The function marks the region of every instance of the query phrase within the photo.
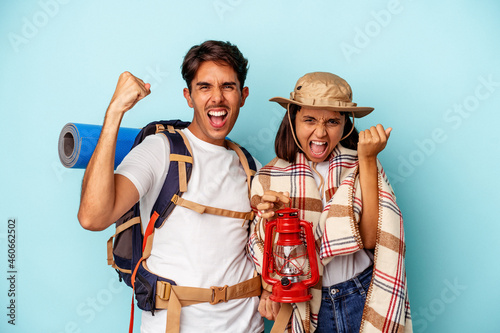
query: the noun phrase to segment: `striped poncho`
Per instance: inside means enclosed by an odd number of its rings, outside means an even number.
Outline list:
[[[265,224],[256,208],[265,190],[290,193],[291,207],[299,209],[300,219],[312,222],[315,235],[317,253],[321,263],[319,268],[321,273],[334,256],[351,254],[363,248],[358,226],[362,208],[359,180],[357,152],[343,147],[339,144],[334,150],[329,160],[329,170],[325,185],[326,206],[323,208],[322,200],[311,169],[304,154],[298,152],[295,163],[289,163],[277,157],[259,171],[252,183],[252,206],[256,213],[249,241],[249,249],[257,268],[260,273],[263,257],[264,231]],[[383,170],[379,164],[378,180],[379,192],[379,216],[376,245],[374,255],[373,277],[368,291],[361,324],[360,332],[412,332],[410,309],[408,297],[404,262],[405,247],[402,215],[396,203],[393,191]],[[321,285],[311,288],[312,301],[292,304],[293,312],[287,330],[294,333],[313,332],[317,326],[318,314],[321,302]],[[271,291],[271,287],[263,283],[266,290]]]

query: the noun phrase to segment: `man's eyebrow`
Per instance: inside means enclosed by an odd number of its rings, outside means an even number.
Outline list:
[[[200,81],[202,82],[197,82],[196,85],[199,86],[210,86],[213,84],[209,84],[211,83]]]
[[[212,86],[212,84],[207,82],[201,81],[196,83],[197,86]],[[228,81],[230,82],[225,82],[220,85],[224,86],[228,85],[232,85],[236,86],[236,82],[232,81]]]

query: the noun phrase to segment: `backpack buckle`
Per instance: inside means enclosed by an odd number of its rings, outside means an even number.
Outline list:
[[[227,285],[226,285],[222,287],[217,287],[213,286],[211,287],[212,293],[211,301],[209,302],[212,306],[213,305],[223,302],[227,302]]]
[[[171,289],[171,284],[165,281],[158,281],[157,284],[157,291],[156,293],[157,295],[161,300],[168,301],[170,297]]]

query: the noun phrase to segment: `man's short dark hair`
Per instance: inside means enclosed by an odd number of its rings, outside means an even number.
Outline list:
[[[226,64],[232,67],[236,73],[240,86],[240,91],[244,86],[244,82],[245,82],[248,69],[248,61],[239,50],[236,45],[226,42],[212,40],[208,40],[201,44],[194,46],[187,52],[182,65],[182,76],[188,87],[189,91],[191,91],[191,83],[195,76],[197,71],[202,63],[206,61],[213,61],[222,64]]]

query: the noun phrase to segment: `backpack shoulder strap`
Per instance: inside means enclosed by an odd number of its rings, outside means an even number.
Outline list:
[[[196,211],[197,213],[202,214],[206,213],[209,214],[234,218],[241,219],[245,221],[254,219],[254,211],[246,212],[238,212],[204,205],[184,199],[179,196],[174,194],[171,200],[173,204]],[[228,147],[236,152],[244,169],[247,176],[248,194],[250,198],[250,188],[252,179],[256,172],[256,164],[254,159],[246,150],[237,144],[229,140],[225,140]],[[172,205],[171,209],[173,209]]]
[[[185,136],[180,130],[167,127],[167,130],[160,132],[168,139],[170,148],[169,163],[169,170],[161,190],[151,212],[151,216],[155,212],[159,215],[155,223],[155,228],[160,228],[172,211],[175,206],[171,199],[175,196],[180,196],[187,191],[187,184],[191,175],[193,163],[193,157],[191,148],[189,142]]]
[[[169,169],[162,188],[158,197],[154,205],[150,215],[155,217],[155,221],[149,221],[154,224],[155,228],[161,228],[176,205],[182,206],[198,212],[201,214],[206,213],[224,216],[239,218],[246,220],[253,218],[253,212],[237,212],[214,208],[185,200],[181,198],[182,194],[187,191],[187,184],[191,175],[193,164],[193,156],[191,147],[187,138],[180,130],[176,129],[170,124],[166,124],[166,126],[160,127],[161,132],[169,140],[170,150],[170,162]],[[257,169],[255,161],[248,151],[234,142],[226,140],[228,147],[236,152],[244,169],[247,176],[248,194],[250,198],[250,186]]]
[[[173,207],[168,207],[171,202],[171,198],[175,195],[179,195],[186,190],[192,164],[192,157],[188,141],[184,142],[182,135],[179,130],[187,127],[191,123],[178,120],[163,120],[150,123],[143,127],[136,137],[132,148],[141,143],[146,137],[163,131],[168,132],[167,137],[169,140],[173,156],[170,168],[176,171],[170,174],[176,179],[167,179],[163,187],[169,187],[169,191],[165,194],[166,198],[159,196],[152,212],[150,221],[154,220],[156,223],[160,215],[156,211],[162,213],[159,223],[164,220]],[[130,287],[133,284],[131,278],[134,268],[137,267],[137,263],[144,254],[145,246],[153,239],[145,236],[154,230],[155,222],[148,224],[145,230],[140,222],[140,201],[133,206],[122,217],[115,222],[116,230],[115,234],[108,240],[108,264],[115,268],[119,271],[120,276]]]
[[[244,169],[247,176],[248,193],[250,198],[250,191],[251,183],[253,178],[256,173],[257,169],[255,161],[248,151],[246,149],[234,142],[226,139],[227,146],[236,152]]]

